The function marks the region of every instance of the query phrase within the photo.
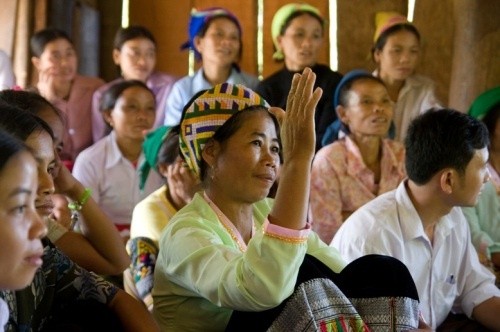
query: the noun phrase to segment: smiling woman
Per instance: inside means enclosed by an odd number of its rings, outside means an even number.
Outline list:
[[[310,207],[309,214],[313,227],[323,241],[329,243],[338,229],[351,213],[378,195],[396,188],[406,174],[404,166],[404,146],[400,143],[386,138],[390,127],[393,114],[393,103],[383,82],[366,71],[356,70],[346,74],[337,87],[334,96],[335,105],[346,136],[331,144],[325,146],[317,153],[312,166]]]
[[[143,82],[135,80],[117,82],[104,93],[101,103],[101,112],[108,125],[112,129],[111,133],[81,153],[76,159],[73,174],[84,186],[92,189],[92,196],[105,213],[112,219],[125,241],[128,239],[132,212],[135,205],[155,190],[162,186],[163,182],[159,175],[155,172],[149,176],[142,191],[139,187],[140,177],[138,167],[142,162],[144,158],[142,147],[145,135],[152,127],[155,119],[156,107],[154,94]]]

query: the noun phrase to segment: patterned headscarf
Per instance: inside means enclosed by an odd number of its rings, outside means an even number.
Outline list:
[[[317,16],[320,17],[324,24],[324,20],[322,17],[320,12],[317,8],[305,3],[291,3],[283,6],[276,12],[273,18],[272,23],[271,30],[272,38],[276,51],[273,55],[274,60],[283,60],[284,56],[278,42],[278,38],[284,25],[286,24],[290,16],[299,11],[312,13]]]
[[[376,28],[374,36],[374,42],[376,42],[382,33],[391,27],[398,24],[408,24],[409,22],[406,17],[396,12],[377,12],[375,18],[375,28]]]
[[[250,89],[238,84],[222,83],[200,94],[191,102],[187,104],[183,114],[179,136],[181,153],[185,161],[190,169],[200,176],[200,168],[202,160],[202,151],[206,143],[212,138],[215,133],[231,116],[237,112],[253,106],[258,106],[269,107],[266,101],[259,95]]]
[[[194,42],[195,37],[198,35],[208,21],[215,17],[227,17],[236,24],[238,29],[241,37],[241,26],[238,20],[234,14],[227,10],[223,8],[217,7],[214,7],[199,11],[194,8],[192,9],[189,24],[189,39],[185,43],[181,45],[181,50],[190,49],[194,51],[196,59],[200,59],[201,56],[195,47]]]

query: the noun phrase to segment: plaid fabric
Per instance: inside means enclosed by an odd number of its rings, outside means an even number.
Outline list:
[[[268,107],[267,102],[259,95],[250,89],[238,84],[223,83],[216,86],[200,95],[186,107],[181,124],[179,140],[180,140],[180,150],[189,168],[199,176],[202,157],[201,153],[206,143],[214,134],[231,116],[237,112],[252,106],[259,106]]]

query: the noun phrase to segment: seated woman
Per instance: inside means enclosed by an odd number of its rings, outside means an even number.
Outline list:
[[[310,67],[317,76],[316,85],[322,88],[324,92],[334,91],[343,75],[333,71],[326,65],[317,63],[321,47],[323,43],[326,22],[317,8],[304,3],[291,3],[283,6],[275,13],[272,22],[272,35],[275,51],[273,57],[275,61],[284,63],[284,67],[263,80],[257,87],[256,91],[273,106],[285,108],[293,77],[295,73],[299,73],[306,67]],[[321,139],[327,126],[337,118],[330,93],[324,93],[319,102],[315,113],[316,151],[320,148]]]
[[[306,223],[310,180],[310,167],[315,149],[314,112],[322,90],[313,88],[315,76],[307,67],[302,75],[297,74],[293,80],[286,112],[275,108],[268,110],[266,102],[253,91],[242,86],[225,83],[198,94],[186,105],[180,130],[180,146],[183,157],[188,166],[201,180],[204,191],[196,194],[193,199],[170,220],[160,240],[160,249],[153,286],[154,315],[162,330],[191,330],[220,331],[227,328],[234,310],[237,328],[243,326],[250,330],[266,330],[270,326],[253,329],[275,315],[266,311],[282,304],[294,291],[304,261],[309,268],[311,261],[320,270],[326,270],[330,273],[340,272],[346,265],[337,251],[324,244]],[[294,317],[309,326],[331,328],[342,321],[357,329],[367,328],[365,323],[342,294],[341,306],[332,305],[314,314],[304,309]],[[280,182],[274,202],[266,197],[280,170]],[[235,311],[264,311],[263,315],[247,320]],[[418,309],[407,317],[408,326],[416,327],[418,320]],[[283,155],[283,165],[279,166],[281,150]],[[305,293],[306,297],[325,292]],[[334,283],[328,283],[328,290],[335,288]],[[281,119],[281,138],[277,118]],[[293,329],[283,327],[278,321],[282,331]],[[296,320],[291,319],[284,322],[294,324]],[[240,318],[246,325],[237,325]],[[342,306],[343,314],[337,311]]]
[[[38,73],[38,80],[36,87],[39,93],[53,104],[65,114],[67,123],[64,138],[63,136],[64,145],[61,155],[62,161],[71,169],[76,156],[83,150],[92,144],[91,109],[92,96],[95,90],[104,84],[103,80],[99,78],[83,76],[77,73],[77,54],[73,43],[69,37],[64,31],[53,28],[48,28],[36,32],[31,38],[30,45],[33,56],[31,60]]]
[[[490,137],[489,156],[489,160],[487,165],[490,175],[490,181],[485,184],[475,207],[471,208],[463,208],[464,213],[469,223],[471,230],[472,241],[483,262],[488,266],[493,265],[493,268],[500,271],[500,86],[484,92],[474,100],[468,114],[482,120],[488,129]],[[497,273],[497,283],[500,283],[500,273]]]
[[[120,77],[106,84],[95,91],[92,100],[92,127],[93,141],[96,142],[109,133],[109,129],[104,119],[100,110],[100,106],[103,94],[112,85],[125,80],[138,80],[143,82],[154,92],[156,99],[156,117],[153,127],[156,128],[164,123],[166,100],[176,79],[172,76],[165,73],[155,70],[157,50],[157,44],[153,35],[149,30],[142,26],[130,26],[125,28],[120,28],[116,33],[113,44],[113,59],[119,70]]]
[[[195,193],[200,188],[198,178],[185,166],[179,151],[179,139],[178,126],[171,129],[167,127],[162,126],[148,134],[143,145],[145,159],[141,167],[141,187],[143,186],[151,169],[161,174],[165,181],[165,185],[151,194],[135,206],[132,217],[131,228],[131,238],[126,245],[131,259],[130,267],[124,273],[124,288],[130,294],[144,302],[151,312],[153,305],[153,300],[151,296],[151,290],[153,286],[153,274],[158,253],[158,245],[162,231],[174,214],[191,201]]]
[[[311,191],[309,215],[313,228],[324,242],[329,243],[342,223],[355,210],[382,193],[395,189],[406,175],[404,163],[404,146],[400,143],[386,138],[393,115],[393,104],[384,83],[366,71],[356,70],[346,74],[335,90],[334,100],[339,118],[344,127],[343,131],[348,133],[345,137],[319,150],[314,159],[311,174]]]
[[[36,272],[42,265],[43,246],[41,240],[47,232],[47,226],[38,215],[35,208],[35,201],[37,189],[37,169],[35,160],[24,144],[4,131],[0,129],[0,185],[2,189],[0,193],[0,243],[2,243],[2,249],[0,253],[0,268],[2,272],[0,276],[0,290],[16,290],[24,288],[31,283]],[[4,331],[4,327],[9,319],[9,309],[6,302],[0,297],[0,331]]]
[[[241,26],[237,18],[226,9],[215,7],[199,11],[193,10],[191,14],[189,25],[189,40],[182,45],[182,49],[189,49],[194,51],[196,60],[201,61],[201,66],[194,75],[184,77],[175,83],[167,100],[165,112],[165,125],[170,126],[178,125],[181,119],[182,110],[187,102],[198,92],[224,82],[235,84],[242,84],[252,89],[259,83],[257,78],[240,70],[237,64],[240,59],[242,50]]]
[[[123,291],[77,265],[52,244],[49,239],[43,238],[43,265],[37,271],[32,283],[27,287],[16,292],[8,291],[1,291],[0,296],[9,306],[10,316],[6,330],[39,331],[43,330],[48,331],[80,331],[84,328],[91,330],[102,329],[107,330],[156,331],[157,327],[145,308]],[[38,185],[35,202],[35,206],[39,215],[49,214],[51,209],[50,195],[55,191],[51,174],[56,168],[52,131],[44,121],[23,110],[1,102],[0,107],[0,128],[23,141],[35,157],[38,174]]]
[[[64,115],[43,97],[35,93],[24,91],[5,90],[0,92],[0,100],[34,114],[48,124],[54,135],[54,154],[45,156],[47,164],[52,164],[52,159],[55,160],[55,169],[51,174],[55,191],[50,197],[53,204],[51,209],[42,210],[42,217],[48,220],[49,228],[48,238],[71,259],[82,267],[99,274],[108,275],[120,275],[129,263],[129,258],[125,249],[121,244],[123,243],[119,234],[112,222],[101,210],[95,201],[89,198],[79,211],[68,212],[68,203],[67,198],[74,202],[79,202],[85,192],[85,187],[75,179],[67,169],[61,165],[58,154],[62,150],[64,130]],[[78,226],[79,233],[73,231],[73,226]],[[78,221],[78,225],[74,224]]]
[[[108,216],[119,230],[124,242],[128,241],[133,208],[139,202],[151,193],[162,186],[162,179],[158,174],[152,173],[148,178],[143,189],[139,188],[140,175],[138,169],[144,158],[142,151],[142,146],[145,135],[153,125],[156,113],[155,94],[143,83],[136,80],[126,80],[118,83],[110,87],[104,94],[101,105],[101,111],[108,125],[113,129],[110,134],[82,152],[75,161],[73,175],[86,187],[92,189],[92,196],[100,207]]]

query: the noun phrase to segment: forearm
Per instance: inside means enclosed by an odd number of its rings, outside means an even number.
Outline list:
[[[119,290],[113,300],[108,304],[111,309],[117,316],[119,320],[120,320],[125,331],[138,332],[143,331],[147,332],[156,331],[160,331],[160,330],[153,318],[143,304],[133,298],[128,294],[122,290]]]
[[[82,233],[88,240],[92,246],[109,265],[111,270],[115,272],[109,274],[116,274],[120,273],[129,265],[130,261],[125,249],[122,238],[113,223],[104,213],[93,199],[91,197],[82,207],[80,213],[83,218],[80,219],[80,225]],[[85,188],[79,183],[74,189],[66,193],[71,200],[80,200],[84,192]]]
[[[299,230],[306,228],[307,218],[307,212],[309,200],[310,175],[311,159],[305,157],[304,160],[285,162],[280,171],[280,181],[276,195],[274,205],[271,214],[270,222],[282,227]]]
[[[493,297],[476,306],[472,313],[473,318],[479,322],[493,331],[500,331],[500,297]]]

